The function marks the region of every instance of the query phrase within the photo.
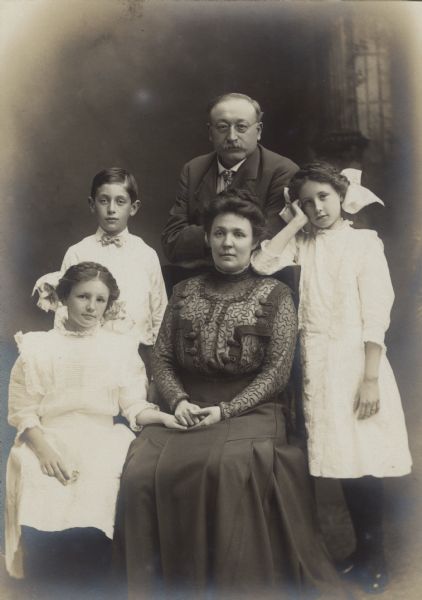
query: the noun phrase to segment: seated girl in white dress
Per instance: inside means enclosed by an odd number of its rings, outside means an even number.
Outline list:
[[[146,402],[147,382],[144,366],[130,337],[100,327],[119,293],[116,281],[104,266],[91,262],[83,262],[69,268],[60,280],[56,289],[57,299],[67,313],[49,332],[18,333],[16,337],[20,353],[11,373],[9,392],[9,423],[17,429],[17,436],[9,457],[7,469],[6,532],[6,563],[9,574],[18,578],[39,574],[47,564],[47,578],[65,573],[71,579],[89,586],[89,575],[106,567],[110,541],[113,535],[115,507],[121,472],[128,448],[135,435],[123,424],[114,424],[113,418],[121,412],[135,432],[148,423],[159,423],[171,428],[184,429],[173,416],[160,412],[157,406]]]
[[[292,205],[292,220],[272,240],[266,241],[252,259],[253,268],[261,274],[271,274],[290,264],[301,265],[299,317],[299,328],[303,374],[303,406],[307,430],[310,473],[317,477],[340,478],[356,536],[356,551],[342,566],[342,571],[355,574],[365,590],[374,593],[381,592],[387,584],[387,573],[384,559],[382,527],[382,478],[410,473],[411,463],[406,430],[399,392],[386,353],[383,336],[388,328],[394,294],[382,243],[374,231],[353,229],[348,221],[343,219],[342,208],[351,213],[372,202],[381,202],[369,190],[349,180],[328,163],[311,163],[298,171],[292,178],[289,189],[290,197],[295,199]]]

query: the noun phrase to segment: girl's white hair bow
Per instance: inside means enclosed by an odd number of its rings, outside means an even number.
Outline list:
[[[349,180],[350,184],[348,188],[342,205],[342,209],[349,214],[355,214],[369,204],[378,203],[384,206],[384,202],[368,189],[360,184],[361,180],[362,171],[357,169],[348,168],[341,171],[342,176],[343,175]]]
[[[37,306],[46,312],[51,311],[56,312],[59,306],[59,301],[56,292],[56,288],[62,275],[60,271],[56,271],[42,276],[36,282],[32,292],[32,297],[38,292],[38,297]]]
[[[56,313],[55,322],[59,327],[64,324],[68,317],[67,308],[60,301],[56,293],[56,289],[63,273],[59,271],[46,274],[40,277],[36,282],[32,292],[32,296],[38,294],[37,306],[45,312],[51,311]],[[124,301],[117,300],[108,308],[103,317],[104,322],[109,321],[113,321],[113,330],[122,333],[127,333],[134,327],[135,323],[133,319],[127,314],[125,303]]]

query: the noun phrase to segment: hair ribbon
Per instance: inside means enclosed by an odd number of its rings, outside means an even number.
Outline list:
[[[46,312],[51,311],[56,312],[59,306],[59,301],[56,292],[56,288],[62,275],[61,271],[55,271],[42,276],[36,281],[31,295],[33,296],[38,292],[38,297],[37,306],[42,310]]]
[[[36,282],[31,295],[38,294],[37,306],[42,310],[46,312],[52,311],[56,313],[55,320],[55,325],[60,327],[67,320],[68,316],[67,307],[62,304],[57,296],[56,289],[60,280],[64,273],[57,271],[42,275]],[[134,327],[135,323],[133,319],[127,314],[125,302],[117,299],[113,304],[103,315],[103,322],[113,322],[113,331],[120,333],[127,333]]]
[[[349,185],[342,205],[342,209],[349,214],[355,214],[360,211],[364,207],[374,203],[377,203],[385,206],[383,201],[367,188],[361,185],[361,179],[362,171],[357,169],[348,168],[341,171],[341,174],[345,176],[349,181]]]

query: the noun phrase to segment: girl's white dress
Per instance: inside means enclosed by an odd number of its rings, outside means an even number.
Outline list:
[[[318,229],[310,235],[300,233],[290,241],[281,255],[273,255],[268,241],[252,256],[252,265],[258,273],[269,275],[291,264],[301,265],[299,316],[299,326],[303,376],[303,404],[308,437],[309,463],[311,475],[338,478],[352,478],[370,475],[379,477],[404,475],[410,472],[411,464],[406,428],[399,393],[393,373],[385,354],[384,335],[388,327],[394,294],[382,243],[374,231],[352,229],[346,220],[335,230]],[[363,377],[366,340],[382,345],[383,350],[379,373],[380,411],[369,419],[358,420],[353,410],[353,404]]]
[[[17,429],[17,436],[8,460],[7,471],[6,523],[6,563],[9,574],[16,577],[23,577],[21,538],[21,526],[26,525],[44,531],[57,531],[77,527],[96,527],[111,539],[113,534],[115,508],[121,472],[129,445],[135,436],[126,425],[113,423],[113,417],[120,412],[126,417],[133,429],[137,430],[135,418],[140,411],[155,406],[146,402],[147,383],[144,366],[132,341],[126,337],[100,328],[84,335],[69,332],[61,327],[45,332],[20,333],[16,336],[20,354],[12,370],[9,391],[9,423]],[[77,479],[64,487],[56,478],[43,474],[36,454],[19,438],[25,428],[37,426],[42,429],[48,441],[61,455],[68,468],[79,473]]]

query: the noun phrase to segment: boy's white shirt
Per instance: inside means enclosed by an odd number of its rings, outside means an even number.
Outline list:
[[[120,290],[119,300],[123,301],[128,318],[133,323],[127,334],[135,337],[138,343],[153,345],[158,333],[167,303],[167,296],[157,253],[138,236],[129,233],[127,228],[118,235],[123,244],[119,248],[113,243],[103,246],[101,242],[102,237],[105,233],[100,226],[94,235],[86,237],[68,249],[62,263],[61,270],[62,274],[71,266],[83,261],[90,261],[97,262],[108,268],[116,280]],[[120,330],[119,322],[108,321],[105,327]]]

